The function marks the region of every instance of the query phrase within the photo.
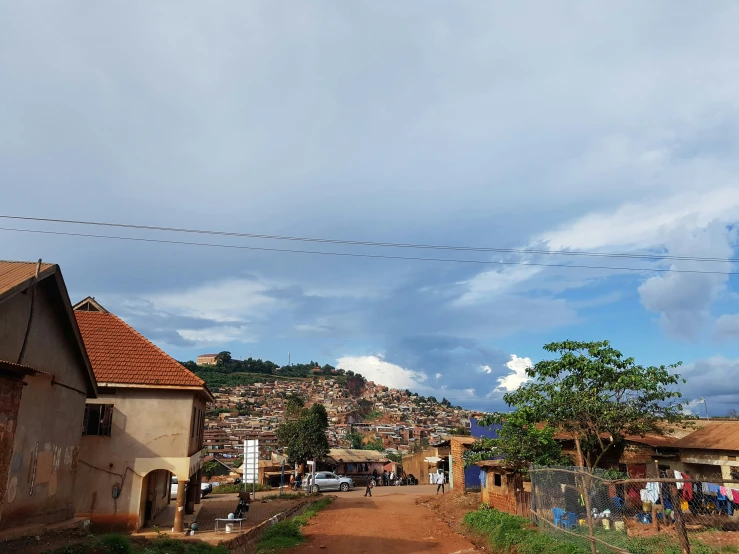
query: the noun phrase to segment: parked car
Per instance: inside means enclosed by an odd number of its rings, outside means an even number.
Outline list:
[[[208,494],[212,492],[213,488],[213,484],[208,482],[202,482],[201,485],[201,498],[205,497]]]
[[[348,477],[340,476],[330,472],[317,472],[315,475],[315,483],[311,483],[310,492],[316,493],[320,491],[335,490],[346,492],[354,487],[354,483],[352,479]],[[303,482],[303,487],[307,489],[309,481],[309,477],[307,474]]]

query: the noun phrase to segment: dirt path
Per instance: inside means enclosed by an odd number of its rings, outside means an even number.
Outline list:
[[[392,487],[385,489],[379,487],[373,490],[373,498],[364,498],[359,491],[337,494],[337,499],[306,526],[304,532],[308,539],[307,543],[289,551],[293,554],[302,554],[322,552],[340,554],[412,554],[417,553],[440,554],[469,554],[481,551],[465,538],[458,534],[445,523],[438,520],[433,510],[415,504],[420,495],[428,494],[427,487],[398,488]]]

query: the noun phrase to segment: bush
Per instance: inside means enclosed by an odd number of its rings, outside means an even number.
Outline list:
[[[214,486],[211,494],[232,493],[244,492],[244,483],[238,484],[228,483],[230,484],[223,484],[218,486]],[[248,493],[255,489],[256,492],[271,491],[272,487],[267,485],[259,484],[254,485],[250,484],[247,484]]]
[[[184,541],[167,538],[153,540],[147,544],[142,554],[228,554],[228,550],[224,547],[217,547],[204,542],[188,541]]]
[[[106,554],[131,554],[133,551],[132,546],[128,537],[118,534],[112,534],[108,535],[105,535],[99,538],[98,542],[99,546],[103,548]]]

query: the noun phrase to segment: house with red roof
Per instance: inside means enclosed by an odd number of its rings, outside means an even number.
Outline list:
[[[79,453],[86,400],[95,398],[97,390],[91,366],[81,338],[59,265],[39,262],[0,261],[0,536],[21,526],[30,534],[40,534],[46,525],[72,521],[79,477]]]
[[[206,404],[214,400],[204,381],[176,361],[118,317],[107,310],[93,298],[88,297],[74,306],[74,314],[97,381],[98,397],[87,401],[79,459],[84,485],[79,487],[75,515],[89,518],[94,526],[101,529],[137,530],[152,524],[155,518],[169,507],[173,514],[175,531],[183,531],[183,516],[193,513],[195,504],[200,503],[200,485],[202,473],[204,424]],[[174,511],[170,505],[170,484],[174,476],[179,483]]]

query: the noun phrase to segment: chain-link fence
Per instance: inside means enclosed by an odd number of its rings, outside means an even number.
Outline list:
[[[659,472],[659,477],[617,478],[610,472],[598,470],[591,472],[575,467],[531,467],[531,518],[543,532],[556,534],[558,538],[581,546],[585,552],[636,554],[647,553],[663,554],[682,553],[710,553],[739,551],[739,481],[712,476],[690,475],[668,470]]]

